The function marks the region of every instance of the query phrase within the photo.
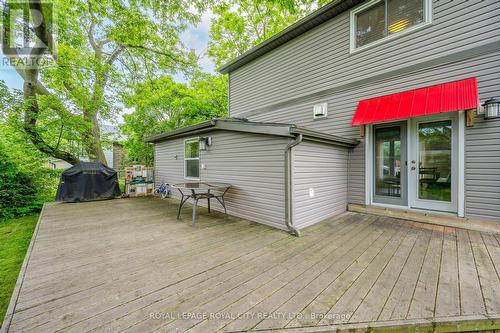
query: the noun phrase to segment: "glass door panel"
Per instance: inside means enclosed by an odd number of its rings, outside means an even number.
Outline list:
[[[406,139],[406,132],[404,124],[393,125],[380,127],[374,126],[374,165],[373,169],[374,189],[373,198],[375,202],[399,205],[406,205]]]
[[[414,119],[410,121],[410,129],[409,133],[411,152],[410,157],[409,184],[409,207],[446,212],[457,212],[457,198],[458,152],[457,154],[458,137],[457,126],[459,117],[455,114],[440,115]]]
[[[452,166],[452,124],[451,120],[423,123],[418,124],[418,150],[419,158],[418,187],[418,199],[451,202]]]

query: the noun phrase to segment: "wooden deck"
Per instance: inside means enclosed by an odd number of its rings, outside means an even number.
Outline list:
[[[284,232],[232,217],[226,219],[219,213],[208,214],[202,208],[197,227],[190,227],[190,207],[185,208],[182,221],[175,220],[176,202],[144,198],[77,204],[52,204],[44,209],[19,288],[17,302],[13,303],[9,332],[152,332],[200,332],[286,329],[292,332],[321,331],[352,328],[397,329],[431,331],[435,329],[472,330],[500,328],[500,235],[431,225],[357,213],[347,213],[306,229],[299,239]]]

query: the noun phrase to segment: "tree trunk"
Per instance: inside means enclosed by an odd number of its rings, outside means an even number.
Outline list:
[[[38,132],[36,128],[39,111],[39,108],[37,98],[37,89],[36,85],[38,73],[37,70],[32,69],[26,71],[26,76],[23,88],[24,98],[26,102],[26,107],[24,115],[24,121],[23,128],[30,140],[35,146],[39,150],[44,153],[53,157],[61,159],[73,165],[79,162],[78,158],[70,153],[52,147],[47,144]]]
[[[89,122],[90,128],[87,132],[86,137],[86,141],[87,145],[86,150],[90,160],[101,163],[107,166],[107,162],[105,157],[100,138],[100,131],[97,117],[94,112],[84,111],[84,117],[87,122]]]

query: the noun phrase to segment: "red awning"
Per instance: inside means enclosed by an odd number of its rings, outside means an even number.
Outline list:
[[[407,91],[360,101],[355,114],[352,120],[352,126],[374,123],[447,112],[472,109],[477,108],[479,104],[477,84],[477,78],[471,78],[463,80]]]

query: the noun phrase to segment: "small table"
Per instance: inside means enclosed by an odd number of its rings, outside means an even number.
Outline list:
[[[208,211],[210,214],[210,199],[215,198],[223,206],[225,214],[227,215],[227,212],[224,199],[224,196],[231,186],[231,185],[226,183],[212,182],[190,182],[186,183],[181,183],[172,185],[173,188],[177,188],[181,194],[181,200],[180,205],[178,210],[177,219],[179,219],[180,215],[181,209],[184,204],[189,198],[193,198],[194,200],[192,218],[192,225],[195,225],[196,219],[196,211],[198,200],[203,199],[207,199],[208,203]],[[184,192],[190,192],[187,194]]]

